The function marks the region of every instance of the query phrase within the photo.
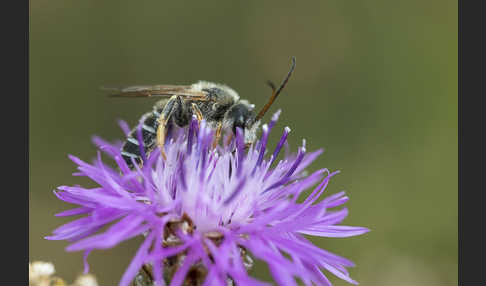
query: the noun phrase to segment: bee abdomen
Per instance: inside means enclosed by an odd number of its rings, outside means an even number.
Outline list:
[[[133,166],[132,157],[138,165],[142,163],[141,150],[142,147],[146,154],[152,150],[156,140],[156,132],[158,125],[158,121],[157,110],[152,111],[154,112],[147,113],[144,117],[142,125],[142,141],[144,142],[139,142],[137,135],[138,126],[131,130],[131,131],[128,135],[126,140],[121,148],[121,154],[127,164],[129,168],[133,169],[134,165]],[[141,143],[144,146],[140,146]]]

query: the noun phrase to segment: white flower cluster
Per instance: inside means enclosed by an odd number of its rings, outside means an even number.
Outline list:
[[[29,286],[49,286],[53,285],[58,286],[98,286],[97,280],[93,275],[87,274],[80,275],[73,284],[68,284],[62,279],[58,277],[53,276],[55,272],[55,268],[53,264],[49,262],[37,261],[29,263]]]

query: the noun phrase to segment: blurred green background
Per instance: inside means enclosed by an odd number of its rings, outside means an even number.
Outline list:
[[[55,198],[51,191],[60,185],[86,184],[86,179],[70,176],[76,169],[66,155],[70,153],[89,161],[96,153],[89,139],[94,133],[113,141],[123,136],[115,121],[121,117],[133,125],[143,113],[150,110],[153,100],[107,98],[98,88],[104,85],[158,84],[187,84],[201,79],[226,83],[259,107],[265,103],[271,91],[264,83],[269,78],[279,83],[288,70],[291,56],[296,56],[297,66],[293,77],[272,110],[284,109],[277,128],[292,127],[290,142],[294,150],[304,137],[310,151],[324,146],[325,152],[311,168],[325,167],[343,171],[329,184],[328,194],[346,190],[351,199],[348,203],[350,214],[344,224],[370,227],[373,231],[360,237],[340,239],[314,239],[319,246],[350,258],[358,264],[350,270],[352,277],[364,285],[457,285],[457,279],[457,18],[457,2],[448,0],[418,1],[387,1],[383,0],[353,1],[98,1],[32,0],[31,4],[30,46],[30,159],[29,260],[51,260],[56,266],[58,274],[70,281],[82,271],[82,253],[65,253],[66,242],[48,241],[42,238],[67,220],[52,215],[71,207]],[[91,269],[102,285],[116,285],[140,242],[134,239],[112,250],[93,252],[90,257]],[[268,278],[267,268],[256,269],[257,275]],[[334,285],[348,285],[329,274]]]

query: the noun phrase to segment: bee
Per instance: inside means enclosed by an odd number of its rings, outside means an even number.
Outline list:
[[[256,138],[256,134],[260,121],[287,83],[295,67],[295,57],[292,57],[291,68],[278,88],[270,81],[266,81],[272,90],[272,94],[266,105],[255,115],[254,110],[255,106],[245,99],[241,99],[237,92],[227,85],[204,81],[200,81],[190,85],[164,85],[142,86],[132,86],[120,89],[109,88],[113,93],[109,96],[118,97],[162,97],[154,106],[152,111],[145,113],[141,119],[142,142],[137,141],[137,126],[131,130],[121,148],[121,155],[130,168],[134,167],[133,161],[142,166],[141,145],[147,154],[159,146],[164,161],[167,157],[164,148],[167,130],[170,124],[174,124],[180,127],[188,126],[194,114],[199,122],[204,119],[208,125],[215,130],[215,144],[217,144],[223,130],[232,130],[232,135],[236,134],[237,127],[244,131],[244,141],[247,146],[253,143]]]

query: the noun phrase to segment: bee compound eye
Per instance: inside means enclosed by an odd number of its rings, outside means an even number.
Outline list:
[[[243,116],[240,116],[236,118],[233,124],[233,131],[235,135],[236,133],[236,131],[237,127],[238,127],[244,130],[246,126],[246,122]]]

